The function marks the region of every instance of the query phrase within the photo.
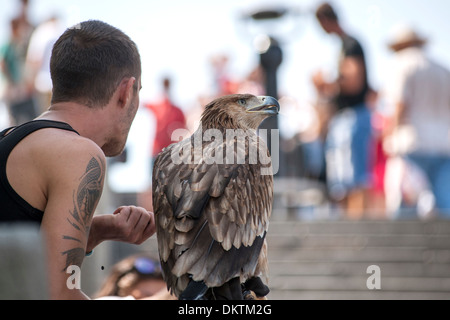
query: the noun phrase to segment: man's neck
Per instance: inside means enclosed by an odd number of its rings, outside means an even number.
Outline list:
[[[334,32],[337,35],[341,38],[343,38],[346,34],[345,32],[339,24],[337,25],[336,26]]]
[[[104,109],[95,109],[76,103],[68,102],[66,103],[60,103],[52,105],[47,112],[43,113],[38,119],[64,122],[68,124],[82,136],[91,140],[101,147],[105,143],[104,130],[108,123]]]

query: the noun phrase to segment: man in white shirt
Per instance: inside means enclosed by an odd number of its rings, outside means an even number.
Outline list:
[[[389,47],[395,54],[392,73],[385,90],[386,101],[394,107],[391,132],[400,132],[407,133],[408,138],[401,141],[393,141],[397,154],[401,154],[424,171],[429,180],[431,190],[435,198],[435,207],[441,216],[450,218],[450,71],[427,57],[423,49],[427,41],[416,33],[412,28],[404,26],[394,32]],[[401,134],[396,137],[406,136]]]
[[[62,25],[58,17],[54,16],[41,24],[36,28],[31,36],[26,59],[28,76],[33,85],[36,92],[39,106],[38,114],[47,110],[51,103],[52,90],[53,86],[52,80],[50,74],[50,60],[53,46],[56,41],[62,34],[65,30]]]

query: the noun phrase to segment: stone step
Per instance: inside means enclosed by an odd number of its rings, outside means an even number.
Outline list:
[[[325,290],[327,291],[318,290],[292,291],[286,290],[282,290],[274,291],[272,290],[268,297],[269,300],[409,300],[450,300],[450,293],[446,292],[429,292],[417,291],[419,292],[411,291],[407,292],[375,290],[357,291],[346,290],[342,291]]]
[[[312,261],[278,261],[270,259],[269,264],[269,270],[271,277],[288,276],[351,276],[355,275],[360,276],[366,276],[367,268],[371,265],[364,262],[343,262],[331,261],[327,263]],[[381,270],[382,276],[393,277],[399,276],[406,277],[446,277],[450,278],[450,269],[449,264],[437,263],[405,262],[395,262],[385,262],[377,264]]]
[[[307,300],[326,299],[414,300],[419,299],[450,300],[450,221],[350,221],[341,220],[337,221],[276,221],[271,223],[268,237],[269,249],[270,285],[271,290],[270,299],[303,299]],[[367,268],[372,264],[380,267],[381,290],[368,290],[366,282],[371,274],[367,274]]]
[[[269,284],[270,288],[274,291],[282,290],[295,291],[304,291],[308,290],[321,291],[370,291],[367,286],[367,281],[370,275],[363,276],[280,276],[270,279]],[[381,275],[381,291],[418,292],[445,292],[450,294],[450,278],[440,277],[390,277]]]
[[[328,263],[335,261],[342,262],[364,262],[378,264],[384,262],[417,262],[430,263],[434,262],[441,263],[450,263],[450,250],[443,250],[422,248],[396,247],[371,247],[363,248],[335,247],[331,248],[327,247],[321,248],[288,248],[281,250],[274,248],[271,251],[269,242],[269,259],[274,260],[284,260],[300,262],[309,261],[314,261]]]
[[[38,226],[30,224],[0,224],[0,300],[45,300],[49,298],[46,264],[45,245]]]
[[[274,235],[280,234],[289,235],[299,235],[303,236],[312,234],[317,235],[336,235],[340,234],[351,235],[416,235],[420,234],[427,235],[441,235],[446,236],[450,235],[450,220],[422,222],[420,221],[348,221],[344,220],[334,221],[315,221],[311,222],[291,221],[279,221],[275,220],[270,223],[269,234]]]
[[[384,235],[375,234],[369,235],[339,234],[331,234],[327,235],[321,234],[307,234],[303,235],[291,234],[274,234],[269,231],[267,238],[271,247],[279,249],[304,248],[325,248],[348,247],[352,247],[360,249],[370,247],[414,247],[423,248],[450,249],[450,235],[424,235],[420,234],[414,235],[409,234],[405,235],[390,234]]]

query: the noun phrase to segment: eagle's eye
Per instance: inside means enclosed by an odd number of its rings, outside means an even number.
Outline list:
[[[239,104],[244,107],[246,106],[247,102],[245,99],[239,99],[238,101],[238,105]]]

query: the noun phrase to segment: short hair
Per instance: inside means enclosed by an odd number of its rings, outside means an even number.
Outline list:
[[[53,86],[52,104],[72,101],[92,107],[103,107],[108,104],[118,86],[123,79],[127,77],[139,79],[141,75],[141,59],[136,45],[128,36],[118,29],[103,22],[95,20],[89,20],[66,30],[53,46],[50,69]]]
[[[317,19],[326,19],[334,21],[338,21],[339,20],[335,10],[333,8],[329,3],[324,3],[320,5],[316,11],[316,15]]]

